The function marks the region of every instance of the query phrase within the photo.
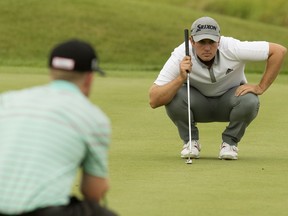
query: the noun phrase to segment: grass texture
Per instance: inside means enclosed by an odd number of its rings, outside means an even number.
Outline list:
[[[186,165],[184,160],[180,159],[181,142],[178,136],[176,128],[168,118],[163,107],[154,110],[149,107],[148,100],[148,89],[156,77],[157,72],[149,73],[142,71],[131,71],[129,76],[123,76],[123,72],[111,71],[107,77],[96,77],[91,99],[94,103],[99,105],[111,119],[113,132],[110,154],[110,168],[111,188],[107,197],[109,206],[121,215],[130,216],[142,216],[146,215],[157,216],[194,215],[202,216],[213,215],[254,216],[287,215],[287,205],[288,198],[287,184],[288,174],[287,159],[288,151],[287,144],[288,136],[287,103],[284,99],[288,97],[287,75],[281,75],[264,95],[260,96],[261,105],[258,117],[252,122],[239,146],[239,161],[222,161],[217,159],[221,138],[221,132],[225,129],[226,123],[218,123],[198,124],[202,146],[201,158],[193,161],[193,165]],[[17,89],[48,82],[45,69],[19,68],[0,67],[0,92],[10,89]],[[256,83],[260,79],[260,75],[248,74],[248,80],[252,83]],[[73,193],[79,195],[78,180],[75,180]]]

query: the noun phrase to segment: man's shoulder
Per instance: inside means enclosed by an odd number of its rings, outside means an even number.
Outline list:
[[[239,41],[240,43],[240,40],[232,37],[222,36],[221,35],[219,46],[219,48],[225,47],[229,45],[234,45],[238,43]]]
[[[97,128],[102,126],[105,127],[110,127],[111,121],[110,123],[110,119],[108,116],[101,108],[101,107],[96,104],[94,104],[94,102],[86,98],[83,98],[82,104],[77,106],[77,107],[79,114],[82,118],[82,120],[85,120],[86,122],[90,122],[91,125],[95,125],[92,127]]]
[[[241,41],[232,37],[221,36],[221,37],[218,49],[219,50],[221,55],[230,56],[231,58],[231,54],[234,58],[234,54],[238,52],[236,51],[242,46],[240,42],[242,42]]]
[[[185,43],[184,42],[180,44],[173,50],[172,54],[173,54],[176,55],[174,54],[181,56],[182,57],[183,56],[184,58],[185,54]]]
[[[109,121],[109,120],[105,112],[97,105],[92,102],[93,101],[87,100],[90,105],[89,108],[92,114],[93,113],[94,113],[96,118],[96,115],[98,119],[100,118],[105,121]]]
[[[44,85],[42,86],[37,86],[26,88],[21,89],[17,90],[11,90],[4,92],[0,94],[0,99],[1,97],[2,102],[5,101],[11,101],[15,100],[18,101],[22,99],[20,98],[24,98],[29,97],[34,94],[40,94],[42,91],[44,95],[45,93],[46,86]]]

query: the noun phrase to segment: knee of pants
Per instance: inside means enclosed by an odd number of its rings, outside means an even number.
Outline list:
[[[240,102],[243,107],[250,109],[259,109],[259,99],[257,95],[250,93],[249,93],[245,95],[239,100],[241,100]]]
[[[241,97],[240,100],[239,107],[241,111],[247,118],[252,120],[253,119],[257,116],[259,110],[260,102],[259,104],[259,99],[257,95],[250,93],[247,94]]]
[[[176,95],[170,103],[165,106],[166,110],[167,113],[170,118],[173,119],[185,118],[187,114],[187,99],[185,99],[185,97],[178,95]]]

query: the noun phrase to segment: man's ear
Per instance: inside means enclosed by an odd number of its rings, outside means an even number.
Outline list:
[[[194,41],[192,36],[190,36],[189,39],[192,45],[193,47],[195,43],[195,41]]]
[[[90,86],[91,85],[92,85],[94,74],[93,72],[90,72],[86,74],[85,80],[86,84]]]
[[[92,88],[94,76],[94,73],[92,72],[87,72],[85,75],[82,85],[82,88],[81,88],[84,95],[86,95],[88,97],[90,94]]]

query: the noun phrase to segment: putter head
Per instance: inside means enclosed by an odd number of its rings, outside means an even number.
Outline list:
[[[192,164],[192,158],[191,160],[190,158],[186,160],[186,164]]]

